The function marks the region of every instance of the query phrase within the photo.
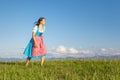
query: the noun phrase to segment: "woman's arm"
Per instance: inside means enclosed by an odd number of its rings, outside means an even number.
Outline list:
[[[33,31],[32,33],[32,37],[34,41],[35,45],[35,47],[38,47],[38,44],[35,37],[35,33]]]

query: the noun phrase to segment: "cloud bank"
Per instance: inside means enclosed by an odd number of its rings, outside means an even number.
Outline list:
[[[47,49],[47,58],[63,58],[70,57],[80,58],[83,57],[81,58],[86,57],[103,56],[105,56],[108,55],[106,56],[120,55],[120,49],[110,48],[106,48],[94,49],[96,50],[92,49],[87,49],[81,48],[67,47],[63,45],[62,45],[52,48]],[[0,58],[25,58],[27,57],[23,55],[23,53],[24,49],[0,49]]]
[[[120,55],[120,49],[108,48],[102,48],[93,50],[89,49],[76,48],[72,47],[66,47],[62,45],[58,46],[52,49],[49,49],[48,52],[49,53],[56,57],[61,55],[61,57],[65,56],[80,57],[87,57],[100,56],[104,56],[108,55],[106,56]]]

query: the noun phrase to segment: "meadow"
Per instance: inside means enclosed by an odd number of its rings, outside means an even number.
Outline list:
[[[44,66],[40,66],[40,61],[38,60],[32,60],[28,66],[26,68],[25,64],[25,61],[14,61],[8,62],[0,61],[0,80],[120,80],[120,60],[118,59],[64,59],[62,60],[46,60],[44,64]]]

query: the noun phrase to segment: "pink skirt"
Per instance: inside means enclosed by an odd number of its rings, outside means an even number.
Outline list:
[[[43,36],[37,36],[35,37],[38,44],[38,47],[35,47],[35,43],[33,41],[32,52],[32,56],[40,56],[46,54],[46,47],[43,40]]]

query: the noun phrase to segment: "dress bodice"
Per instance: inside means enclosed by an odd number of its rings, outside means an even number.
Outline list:
[[[40,30],[38,26],[36,33],[36,36],[42,36],[43,34],[43,32],[40,32]]]
[[[42,36],[45,30],[45,25],[42,30],[43,31],[40,31],[40,27],[36,25],[33,27],[32,33],[33,32],[34,32],[36,36]]]

